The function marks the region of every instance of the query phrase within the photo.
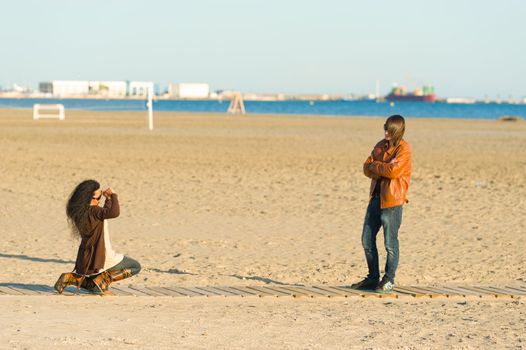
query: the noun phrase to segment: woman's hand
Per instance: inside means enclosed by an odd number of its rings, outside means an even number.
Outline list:
[[[112,196],[110,195],[114,193],[112,189],[109,187],[105,190],[104,190],[103,194],[106,198],[110,198]]]

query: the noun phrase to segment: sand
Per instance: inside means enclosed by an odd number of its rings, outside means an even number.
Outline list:
[[[367,274],[360,238],[370,182],[362,174],[362,163],[381,136],[384,118],[334,117],[193,115],[177,113],[155,113],[155,131],[148,131],[146,112],[106,112],[66,111],[66,120],[31,121],[31,110],[2,109],[0,113],[2,168],[0,222],[3,238],[0,242],[1,283],[52,284],[61,272],[72,270],[78,242],[70,237],[64,207],[69,193],[79,181],[92,177],[119,193],[122,216],[109,222],[113,248],[142,262],[143,272],[128,281],[133,284],[194,286],[279,283],[348,285]],[[55,343],[63,347],[95,341],[102,345],[169,348],[172,343],[185,347],[313,348],[466,347],[524,346],[526,309],[524,302],[479,301],[460,304],[456,301],[395,301],[388,304],[381,300],[302,301],[294,300],[193,300],[108,298],[0,297],[0,305],[9,317],[2,317],[0,339],[10,347],[44,348]],[[396,283],[429,285],[460,284],[501,284],[525,280],[526,250],[524,211],[526,192],[526,123],[518,122],[408,118],[406,138],[413,147],[414,174],[400,232],[401,258]],[[79,311],[104,324],[104,332],[78,333]],[[201,324],[209,336],[200,336]],[[64,327],[50,329],[57,322]],[[161,323],[168,329],[157,331]]]

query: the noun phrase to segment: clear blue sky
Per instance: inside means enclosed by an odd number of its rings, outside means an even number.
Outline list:
[[[39,81],[58,79],[104,80],[152,80],[162,87],[171,82],[208,82],[212,89],[238,89],[244,91],[298,93],[373,93],[376,79],[381,80],[381,92],[385,94],[393,82],[403,83],[411,87],[426,83],[434,85],[439,96],[484,97],[526,97],[526,0],[487,1],[445,0],[440,1],[404,0],[355,1],[351,0],[298,1],[292,0],[201,0],[183,1],[95,0],[87,1],[65,0],[20,0],[3,3],[0,13],[0,86],[15,83],[37,85]]]

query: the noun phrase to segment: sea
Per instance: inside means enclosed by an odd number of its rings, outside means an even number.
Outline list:
[[[383,117],[398,113],[404,117],[470,119],[483,119],[494,120],[504,116],[519,116],[526,120],[526,104],[490,103],[458,104],[450,104],[442,102],[429,103],[417,102],[397,102],[393,104],[371,100],[297,101],[244,101],[247,114],[276,114],[345,116],[379,116]],[[147,102],[142,100],[90,99],[54,99],[0,98],[0,108],[31,108],[35,104],[63,104],[66,110],[123,111],[136,111],[147,110]],[[230,101],[204,100],[159,100],[153,102],[153,111],[162,111],[208,113],[226,113]]]

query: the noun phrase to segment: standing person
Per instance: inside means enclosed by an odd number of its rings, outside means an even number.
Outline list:
[[[368,274],[366,278],[351,287],[363,290],[373,290],[377,292],[388,293],[392,291],[394,287],[395,275],[399,260],[399,251],[398,232],[402,219],[402,207],[407,201],[406,197],[409,187],[412,168],[411,161],[411,147],[403,138],[405,130],[405,119],[399,115],[391,115],[384,124],[384,139],[377,143],[372,152],[363,165],[364,174],[372,179],[370,189],[370,198],[365,217],[362,235],[362,242],[368,267]],[[385,274],[380,282],[379,260],[376,239],[379,228],[383,226],[385,248],[387,252],[387,258],[385,268]]]
[[[112,249],[109,234],[105,220],[118,217],[120,212],[118,197],[111,188],[101,191],[99,183],[94,180],[87,180],[82,182],[73,190],[66,207],[66,213],[74,235],[79,237],[81,241],[78,251],[74,272],[61,274],[54,287],[61,294],[66,286],[74,285],[98,293],[105,293],[111,283],[127,278],[139,273],[141,267],[138,262],[126,256],[117,253]],[[104,206],[100,208],[99,203],[102,196],[106,197]]]

